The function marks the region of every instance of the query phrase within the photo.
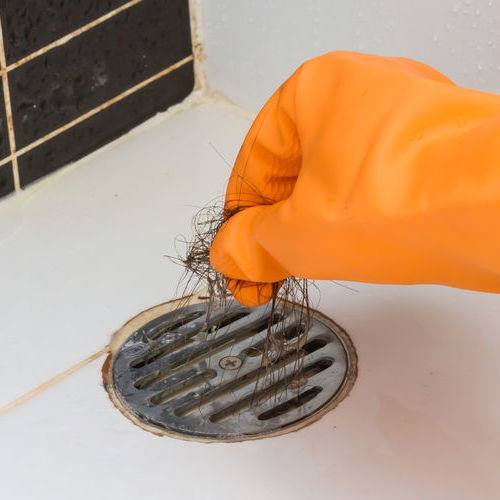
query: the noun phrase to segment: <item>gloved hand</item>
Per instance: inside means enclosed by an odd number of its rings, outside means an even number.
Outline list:
[[[436,70],[415,61],[346,52],[334,52],[306,62],[280,87],[263,108],[247,135],[233,169],[226,192],[226,210],[236,212],[220,229],[211,248],[211,265],[228,278],[229,287],[238,300],[252,306],[266,302],[272,294],[272,285],[291,275],[304,278],[403,284],[431,283],[491,292],[500,292],[500,96],[458,87]]]

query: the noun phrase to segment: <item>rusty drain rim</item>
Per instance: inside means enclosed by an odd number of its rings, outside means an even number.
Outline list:
[[[112,401],[125,416],[144,429],[157,434],[192,440],[226,442],[263,438],[297,430],[311,423],[336,406],[349,392],[356,377],[356,352],[345,330],[318,312],[314,311],[306,341],[302,347],[302,370],[297,373],[296,348],[281,356],[279,368],[262,377],[262,346],[270,314],[270,307],[247,308],[231,300],[223,311],[212,312],[207,326],[207,301],[191,297],[185,307],[178,308],[179,300],[157,306],[136,316],[114,335],[110,357],[103,368],[105,384]],[[284,309],[277,320],[293,326],[296,319],[294,313]]]

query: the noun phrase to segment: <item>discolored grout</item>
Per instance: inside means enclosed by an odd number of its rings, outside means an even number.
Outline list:
[[[185,64],[193,60],[193,56],[190,55],[165,69],[157,73],[151,77],[130,88],[80,116],[22,148],[17,151],[11,152],[10,156],[5,158],[0,161],[0,166],[14,159],[20,156],[71,128],[110,106],[141,89],[151,83],[179,68]]]
[[[27,401],[57,383],[66,378],[105,354],[109,351],[109,345],[106,345],[104,348],[66,370],[58,374],[27,393],[16,399],[2,408],[0,408],[0,416],[4,415]]]
[[[11,71],[16,68],[57,47],[63,45],[73,38],[85,32],[111,18],[123,11],[143,1],[144,0],[132,0],[115,9],[108,12],[102,16],[96,19],[66,35],[17,61],[5,67],[7,72]]]
[[[20,66],[53,49],[66,43],[73,38],[85,32],[144,0],[131,0],[125,4],[111,11],[89,23],[19,60],[7,66],[3,37],[3,32],[2,21],[0,17],[0,71],[4,96],[10,152],[9,156],[0,161],[1,166],[11,161],[11,165],[15,191],[18,192],[21,188],[17,158],[23,153],[16,151],[16,144],[14,131],[12,110],[8,80],[8,72]],[[41,144],[37,141],[36,145]],[[27,147],[33,146],[29,144]]]
[[[12,110],[10,97],[10,93],[8,81],[8,73],[6,69],[6,59],[3,36],[3,29],[2,20],[0,17],[0,65],[3,90],[8,133],[10,152],[9,161],[12,161],[12,173],[14,181],[15,192],[20,190],[20,182],[18,168],[17,156],[15,156],[16,150],[15,134],[13,124]],[[0,165],[7,162],[3,161]]]

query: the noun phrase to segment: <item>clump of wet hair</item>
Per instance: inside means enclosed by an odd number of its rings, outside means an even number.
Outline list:
[[[213,205],[204,207],[192,218],[192,239],[182,239],[184,249],[175,260],[185,269],[179,283],[183,287],[182,296],[190,296],[198,290],[204,289],[209,302],[209,313],[215,307],[226,303],[226,299],[229,293],[224,276],[213,268],[210,263],[210,249],[217,233],[224,223],[234,214],[224,209],[222,203],[217,203]]]
[[[271,298],[269,302],[270,318],[265,340],[258,345],[262,358],[262,365],[266,367],[265,384],[272,383],[275,377],[281,377],[285,366],[276,367],[284,354],[294,350],[297,354],[293,371],[294,376],[300,377],[303,354],[302,347],[306,341],[311,319],[311,313],[309,289],[312,284],[307,280],[294,277],[289,277],[282,282],[273,284]],[[207,322],[212,312],[226,310],[232,301],[225,277],[210,265],[210,249],[217,233],[225,222],[246,207],[229,211],[219,202],[201,209],[192,219],[192,239],[181,239],[184,248],[175,261],[183,266],[184,272],[180,282],[183,296],[188,297],[203,289],[209,303],[208,307]],[[290,326],[279,320],[285,314],[289,316],[293,315],[295,331],[290,331]],[[258,381],[254,394],[257,394]]]

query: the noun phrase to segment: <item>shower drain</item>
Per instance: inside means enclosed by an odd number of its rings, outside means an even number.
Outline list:
[[[110,357],[103,368],[105,383],[111,398],[117,407],[136,424],[153,433],[203,441],[237,441],[266,437],[296,430],[315,420],[332,408],[347,395],[356,377],[356,355],[349,337],[338,325],[315,311],[306,336],[298,336],[304,329],[292,306],[285,306],[271,317],[270,306],[248,308],[232,300],[221,311],[212,311],[207,318],[208,302],[193,298],[187,306],[181,308],[175,302],[160,305],[142,313],[131,320],[114,335]],[[269,322],[284,338],[284,347],[268,363],[262,354]],[[267,359],[274,356],[268,352]]]

